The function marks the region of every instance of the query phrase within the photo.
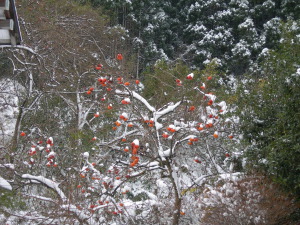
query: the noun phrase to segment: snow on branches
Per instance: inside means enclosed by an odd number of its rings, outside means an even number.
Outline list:
[[[226,117],[229,108],[225,101],[221,101],[209,88],[214,80],[213,76],[205,76],[201,77],[196,73],[188,73],[184,81],[176,78],[172,85],[180,94],[171,101],[160,107],[155,106],[152,102],[146,99],[141,91],[142,83],[138,80],[132,81],[120,76],[106,75],[105,69],[97,64],[95,68],[97,76],[93,85],[81,92],[75,92],[78,108],[78,126],[79,134],[76,141],[77,148],[76,157],[71,158],[67,155],[72,152],[60,149],[61,137],[47,138],[44,147],[42,141],[32,144],[27,156],[28,160],[23,163],[32,169],[38,168],[46,174],[51,175],[56,179],[68,180],[68,185],[63,182],[59,184],[44,176],[35,176],[23,173],[22,178],[44,185],[55,191],[63,202],[60,206],[62,210],[68,210],[81,220],[89,221],[90,224],[102,222],[110,223],[115,222],[139,221],[142,217],[153,222],[152,209],[157,208],[161,210],[160,217],[167,219],[168,213],[175,224],[179,223],[180,218],[187,216],[185,212],[186,204],[184,197],[186,192],[195,186],[200,187],[199,179],[218,176],[229,172],[229,167],[233,153],[226,150],[227,144],[235,140],[233,119]],[[30,140],[31,135],[21,135],[21,140]],[[142,209],[142,214],[137,211]],[[89,136],[86,140],[84,135]]]
[[[109,157],[111,166],[105,173],[98,173],[99,179],[91,181],[97,192],[104,189],[103,195],[110,195],[127,194],[123,187],[131,186],[131,192],[134,196],[133,190],[137,185],[146,193],[150,193],[143,187],[135,183],[141,179],[147,179],[147,174],[151,174],[158,179],[160,173],[164,174],[164,179],[170,179],[169,188],[174,189],[173,195],[174,201],[178,202],[181,197],[182,190],[191,187],[202,176],[216,176],[221,173],[227,173],[226,165],[228,164],[230,156],[219,140],[221,138],[228,142],[234,138],[233,123],[231,119],[225,117],[228,107],[225,101],[219,101],[216,95],[208,91],[209,83],[214,77],[208,76],[205,82],[198,82],[193,72],[186,76],[187,81],[175,80],[174,85],[184,89],[185,82],[194,82],[194,93],[193,98],[197,98],[198,105],[189,105],[192,100],[187,96],[181,97],[176,103],[170,102],[161,108],[157,109],[135,89],[134,85],[122,78],[112,78],[110,86],[114,91],[114,99],[105,99],[114,105],[116,111],[111,140],[104,141],[96,138],[94,144],[99,152],[106,155],[113,154]],[[90,167],[90,162],[87,161],[82,170],[85,174],[83,178],[94,176],[96,169]],[[174,207],[173,220],[185,214],[181,211],[182,204]],[[100,84],[95,88],[94,92],[105,93],[107,87]],[[119,214],[118,207],[114,207],[115,214]],[[181,171],[179,167],[186,168],[186,172]],[[160,205],[157,201],[154,205]],[[98,210],[95,206],[92,210]],[[97,189],[97,182],[100,189]],[[185,116],[188,112],[189,116]]]

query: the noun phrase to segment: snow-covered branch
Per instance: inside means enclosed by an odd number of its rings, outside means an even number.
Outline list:
[[[133,97],[141,102],[147,107],[149,111],[154,112],[157,110],[154,107],[150,105],[148,101],[140,95],[134,91],[129,92],[125,91],[122,91],[117,89],[115,92],[117,93],[115,94],[128,95],[132,94]]]
[[[12,187],[5,179],[0,176],[0,188],[4,188],[4,189],[12,191]]]
[[[5,49],[3,48],[16,49],[20,49],[25,50],[35,55],[37,55],[37,54],[32,48],[21,45],[14,46],[10,45],[3,45],[1,46],[0,47],[0,48]]]
[[[122,134],[122,136],[117,137],[113,139],[108,142],[103,142],[98,145],[103,146],[107,146],[116,142],[117,141],[121,140],[123,136],[124,138],[125,136],[127,137],[131,135],[135,134],[140,131],[136,129],[131,131],[130,131],[126,133]]]
[[[62,207],[61,208],[70,212],[74,213],[79,219],[84,221],[88,221],[88,224],[95,225],[93,224],[97,224],[94,219],[90,216],[86,215],[84,212],[79,210],[75,205],[69,204],[64,204],[60,206]]]
[[[34,180],[39,182],[56,191],[57,193],[60,197],[63,202],[66,202],[67,200],[67,198],[63,192],[59,187],[59,184],[53,181],[42,176],[35,176],[28,174],[24,174],[23,173],[22,178],[27,179]]]
[[[180,101],[174,104],[171,104],[164,109],[160,111],[155,112],[154,115],[156,120],[161,117],[175,110],[182,102],[183,101]]]

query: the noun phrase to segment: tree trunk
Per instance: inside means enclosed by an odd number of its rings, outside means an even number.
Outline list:
[[[19,137],[19,134],[21,122],[23,115],[23,109],[27,102],[27,100],[26,98],[20,107],[19,106],[19,111],[16,122],[14,131],[14,135],[11,142],[10,153],[11,153],[13,154],[10,154],[10,158],[10,163],[13,163],[14,159],[13,153],[15,152],[16,151]]]
[[[173,211],[172,225],[178,225],[179,223],[181,207],[181,202],[180,193],[178,191],[177,185],[173,176],[173,171],[170,163],[168,159],[166,163],[169,173],[169,177],[171,181],[172,185],[174,189],[175,199]]]

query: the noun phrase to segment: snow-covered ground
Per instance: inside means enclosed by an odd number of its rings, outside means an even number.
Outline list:
[[[16,94],[21,89],[21,85],[7,78],[0,80],[0,145],[6,145],[11,139],[13,135],[17,118],[18,112],[18,98]]]

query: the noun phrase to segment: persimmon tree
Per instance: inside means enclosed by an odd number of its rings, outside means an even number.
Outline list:
[[[226,116],[228,111],[226,103],[215,95],[218,77],[208,71],[169,74],[171,78],[166,84],[172,91],[161,92],[167,96],[172,96],[169,101],[167,97],[162,100],[158,95],[156,101],[143,97],[143,85],[139,80],[129,80],[129,69],[126,65],[126,53],[118,51],[125,35],[117,28],[110,28],[104,31],[97,21],[88,19],[85,15],[76,16],[77,9],[68,5],[64,1],[43,7],[46,2],[36,3],[21,1],[24,10],[28,8],[30,12],[22,12],[26,20],[21,15],[22,25],[27,35],[27,42],[35,46],[35,51],[25,53],[20,50],[13,51],[11,57],[14,67],[14,73],[22,81],[26,91],[17,96],[26,103],[20,106],[20,121],[15,130],[12,151],[6,149],[0,167],[4,171],[5,185],[19,194],[12,195],[23,205],[22,211],[15,211],[10,208],[0,208],[6,214],[33,223],[63,223],[85,224],[118,223],[133,224],[146,222],[150,224],[177,224],[191,221],[189,206],[191,199],[188,193],[196,189],[208,179],[230,172],[230,163],[232,154],[228,144],[237,138],[234,132],[234,119]],[[75,29],[79,24],[83,27],[78,35]],[[36,18],[43,22],[37,25]],[[114,43],[110,45],[110,39],[114,39]],[[67,16],[60,16],[63,11]],[[45,10],[48,6],[52,10]]]
[[[27,146],[28,150],[26,160],[33,173],[29,171],[19,175],[26,188],[29,183],[32,187],[22,193],[27,196],[47,203],[47,210],[56,212],[52,219],[60,221],[66,220],[89,224],[114,222],[119,223],[134,224],[144,221],[151,224],[159,223],[176,224],[191,220],[191,215],[186,214],[189,210],[189,198],[187,194],[190,190],[196,189],[209,178],[215,177],[230,172],[231,150],[227,149],[229,142],[236,138],[234,132],[234,119],[226,117],[228,110],[226,103],[218,99],[216,95],[209,90],[214,84],[216,78],[208,74],[190,73],[174,79],[172,85],[178,101],[170,102],[158,108],[153,107],[142,95],[143,84],[138,80],[128,80],[124,77],[109,75],[105,75],[105,70],[99,67],[97,80],[82,93],[78,93],[81,100],[90,103],[90,107],[83,107],[86,111],[82,118],[84,122],[82,129],[88,130],[91,135],[87,144],[83,145],[84,137],[79,137],[75,145],[81,146],[81,153],[71,159],[67,156],[73,156],[71,148],[61,144],[64,140],[54,134],[47,138],[43,137],[36,143],[29,136],[25,142],[31,142],[33,146]],[[49,188],[52,194],[42,189],[39,195],[35,194],[34,187],[40,188],[41,184]],[[121,69],[123,56],[117,54],[116,58]],[[21,132],[21,138],[26,140],[26,134]],[[39,210],[42,215],[46,213]]]

